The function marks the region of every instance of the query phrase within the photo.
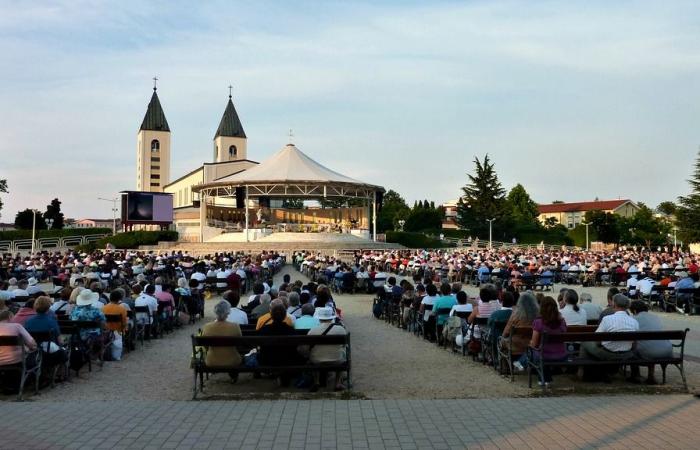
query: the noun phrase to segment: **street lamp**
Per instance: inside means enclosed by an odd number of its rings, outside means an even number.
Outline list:
[[[496,219],[497,218],[493,218],[491,219],[486,219],[487,222],[489,222],[489,249],[492,249],[492,224]]]
[[[677,233],[677,228],[674,227],[673,230],[673,237],[674,247],[677,247],[677,238],[676,231]],[[670,232],[669,234],[666,235],[670,238],[671,236]]]
[[[589,229],[590,223],[584,222],[580,223],[583,225],[585,225],[586,229],[586,250],[588,250],[590,249],[589,244]]]
[[[45,222],[47,226],[47,230],[53,229],[52,228],[54,222],[54,219],[52,218],[47,218],[46,217]]]
[[[404,219],[400,219],[399,221],[398,219],[399,228],[400,226],[400,231],[403,232],[404,226],[406,222]]]
[[[116,205],[118,200],[116,197],[112,199],[100,198],[97,199],[99,200],[106,201],[114,203],[113,204],[112,210],[113,214],[113,235],[116,235],[116,215],[118,210]]]

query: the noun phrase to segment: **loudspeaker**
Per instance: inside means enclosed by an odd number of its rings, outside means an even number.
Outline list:
[[[237,187],[235,188],[236,208],[241,209],[245,207],[244,202],[245,204],[244,188],[242,187]]]

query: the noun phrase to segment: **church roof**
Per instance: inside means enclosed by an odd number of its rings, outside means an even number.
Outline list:
[[[230,96],[229,95],[229,100],[215,135],[215,138],[220,136],[233,137],[246,138],[246,136],[241,123]]]
[[[155,89],[148,105],[147,111],[141,125],[140,130],[149,130],[170,132],[169,126]]]

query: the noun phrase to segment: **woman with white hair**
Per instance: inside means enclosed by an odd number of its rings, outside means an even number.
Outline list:
[[[205,325],[202,332],[202,336],[214,336],[237,337],[242,336],[241,330],[238,324],[229,322],[227,320],[231,307],[227,301],[221,300],[214,306],[215,320]],[[205,362],[209,366],[240,366],[242,358],[235,347],[207,347]],[[238,374],[230,373],[231,377],[235,378]]]

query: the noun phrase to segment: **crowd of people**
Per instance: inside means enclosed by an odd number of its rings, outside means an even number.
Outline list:
[[[255,285],[256,292],[272,292],[272,276],[285,262],[285,254],[265,252],[259,254],[219,253],[198,258],[178,252],[165,255],[107,250],[88,254],[71,251],[63,253],[42,252],[26,257],[15,255],[3,255],[0,260],[0,336],[20,337],[22,346],[0,346],[0,380],[3,390],[16,391],[22,381],[15,369],[23,364],[29,369],[40,364],[44,381],[54,383],[54,373],[59,379],[68,378],[70,368],[76,371],[95,360],[120,359],[125,350],[134,350],[137,336],[144,340],[160,337],[166,332],[204,316],[204,297],[223,289],[229,289],[231,298],[246,292],[248,286]],[[49,341],[37,343],[34,336],[49,333]],[[259,296],[251,304],[258,302],[269,308]],[[48,370],[63,365],[64,371]]]
[[[533,357],[553,361],[571,358],[573,353],[582,358],[623,361],[632,358],[652,359],[672,356],[671,341],[609,342],[587,342],[572,349],[561,343],[542,345],[542,333],[562,333],[569,327],[595,326],[595,332],[640,331],[661,331],[659,316],[649,313],[651,286],[698,289],[698,267],[692,255],[673,252],[652,252],[634,249],[624,249],[613,252],[564,252],[553,254],[542,254],[532,250],[519,252],[513,250],[383,251],[358,252],[343,259],[308,252],[294,255],[295,263],[311,276],[333,282],[340,289],[349,273],[358,282],[357,287],[378,294],[372,309],[376,317],[391,320],[410,331],[417,331],[427,339],[446,346],[455,346],[482,358],[498,369],[504,362],[501,356],[510,351],[516,357],[511,370],[523,371],[528,367],[527,348],[533,348]],[[522,282],[525,273],[541,275],[552,273],[551,282],[545,288],[551,288],[555,279],[553,273],[565,274],[556,280],[571,283],[557,295],[535,290],[538,286],[525,286]],[[616,281],[606,278],[609,285],[606,309],[594,304],[590,293],[577,291],[574,285],[589,286],[600,283],[600,274],[617,273]],[[580,368],[578,375],[581,379],[610,381],[610,369]],[[479,285],[479,295],[470,299],[463,289],[464,281]],[[510,336],[512,330],[525,327],[532,328],[531,337]],[[654,365],[649,363],[645,383],[656,384]],[[546,369],[539,380],[542,385],[550,385],[553,373]],[[634,366],[628,381],[642,383],[638,366]],[[677,306],[687,313],[693,305],[692,296]],[[665,310],[663,297],[658,302]]]

